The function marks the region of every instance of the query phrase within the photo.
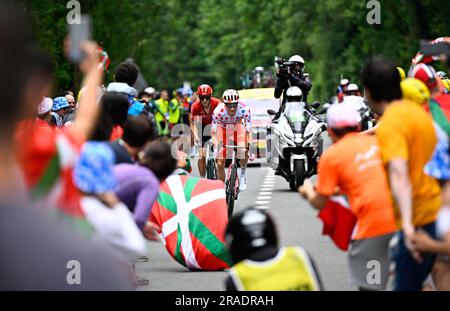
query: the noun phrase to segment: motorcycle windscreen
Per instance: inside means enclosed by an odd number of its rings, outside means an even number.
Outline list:
[[[305,104],[302,102],[288,102],[284,105],[286,105],[285,109],[285,113],[286,117],[290,120],[296,132],[300,132],[302,129],[302,125],[305,120],[305,116],[304,112],[305,108]]]

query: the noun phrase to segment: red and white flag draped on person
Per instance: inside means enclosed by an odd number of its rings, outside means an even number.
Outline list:
[[[229,267],[230,261],[224,243],[224,234],[228,220],[224,187],[223,182],[188,176],[171,175],[161,185],[158,197],[151,210],[150,221],[160,227],[159,234],[169,253],[176,261],[191,270],[221,270]]]

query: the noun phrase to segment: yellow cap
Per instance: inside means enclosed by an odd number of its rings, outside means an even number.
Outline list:
[[[443,79],[441,80],[443,84],[447,91],[450,91],[450,80],[448,79]]]
[[[430,98],[430,94],[429,90],[425,84],[421,81],[417,79],[411,78],[407,78],[401,82],[401,87],[404,99],[408,99],[413,101],[419,104],[424,104],[428,102]]]

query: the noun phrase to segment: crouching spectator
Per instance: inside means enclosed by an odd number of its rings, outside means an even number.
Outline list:
[[[137,165],[125,163],[114,166],[114,174],[117,181],[115,192],[119,199],[126,204],[129,210],[133,213],[135,222],[142,231],[143,231],[150,215],[151,208],[159,193],[160,180],[163,180],[170,175],[175,168],[176,162],[170,155],[160,154],[157,159],[154,158],[161,148],[164,149],[164,147],[155,145],[166,143],[158,142],[154,142],[145,149],[142,153],[141,160],[141,165]],[[151,167],[156,170],[157,175],[154,174]],[[152,161],[159,162],[151,166]]]

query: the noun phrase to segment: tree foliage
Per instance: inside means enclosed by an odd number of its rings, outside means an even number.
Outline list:
[[[437,0],[411,0],[381,1],[381,25],[368,25],[366,18],[370,10],[366,7],[367,1],[327,0],[274,0],[270,1],[250,0],[109,0],[81,1],[82,13],[91,14],[93,21],[95,38],[111,56],[111,68],[106,80],[111,80],[114,67],[126,58],[134,58],[148,83],[160,89],[167,88],[173,89],[182,85],[183,81],[191,81],[193,87],[203,82],[212,84],[218,92],[226,88],[239,88],[239,78],[241,74],[257,66],[272,67],[275,55],[287,57],[293,54],[301,54],[306,61],[306,68],[313,80],[312,98],[322,100],[332,95],[341,75],[358,82],[358,74],[363,61],[372,55],[383,54],[407,70],[413,57],[418,49],[420,38],[432,39],[437,37],[449,35],[447,19],[450,13],[450,2]],[[55,91],[77,87],[80,81],[76,69],[63,57],[62,42],[67,33],[66,20],[66,1],[34,0],[23,0],[33,22],[37,40],[53,57],[57,70],[55,82]]]

